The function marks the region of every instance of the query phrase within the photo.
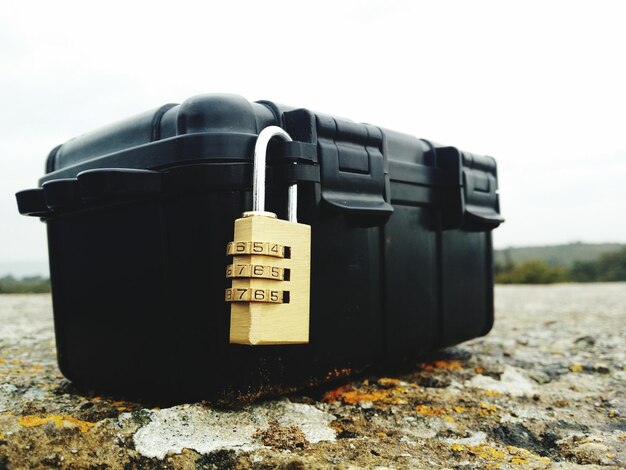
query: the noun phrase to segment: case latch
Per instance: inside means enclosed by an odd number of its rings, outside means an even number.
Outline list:
[[[386,187],[388,187],[388,175],[386,171],[382,149],[383,136],[380,129],[372,125],[360,124],[323,115],[317,114],[317,129],[318,145],[321,173],[321,198],[324,203],[334,209],[344,213],[360,226],[373,226],[385,224],[394,209],[386,200]]]
[[[497,181],[497,170],[496,161],[492,157],[475,155],[468,152],[463,152],[453,147],[441,147],[436,149],[437,166],[453,174],[458,186],[449,193],[450,197],[445,199],[442,223],[444,230],[455,229],[462,229],[468,231],[486,231],[494,229],[504,222],[504,218],[500,214],[499,199]]]

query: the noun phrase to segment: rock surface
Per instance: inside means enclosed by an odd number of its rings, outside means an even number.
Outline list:
[[[271,468],[626,468],[626,283],[606,284],[496,287],[496,325],[489,335],[437,353],[402,374],[362,377],[346,382],[232,410],[216,409],[203,404],[186,404],[164,409],[77,393],[56,367],[50,297],[45,295],[0,295],[0,468],[189,468],[193,469],[238,468],[266,469]]]

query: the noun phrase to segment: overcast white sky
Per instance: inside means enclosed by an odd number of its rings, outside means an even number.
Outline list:
[[[508,221],[494,233],[496,246],[548,244],[576,241],[626,241],[626,3],[601,1],[346,1],[115,2],[4,1],[0,13],[0,153],[0,263],[46,260],[45,225],[17,214],[13,192],[35,186],[49,149],[73,136],[168,102],[180,102],[194,94],[231,91],[252,100],[266,99],[368,122],[497,158],[499,166],[502,210]]]

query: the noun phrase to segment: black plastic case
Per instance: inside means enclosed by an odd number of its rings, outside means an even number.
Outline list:
[[[374,126],[263,101],[252,104],[240,96],[217,94],[192,97],[180,105],[168,105],[69,141],[51,151],[39,187],[16,194],[20,213],[41,217],[47,225],[58,360],[63,374],[80,387],[121,395],[174,402],[199,399],[231,401],[286,391],[359,372],[370,366],[416,358],[419,354],[486,334],[493,324],[493,287],[491,231],[501,223],[495,160]],[[229,344],[230,305],[224,302],[226,245],[233,237],[233,221],[251,207],[252,161],[254,142],[260,130],[273,124],[283,127],[295,142],[272,142],[269,154],[268,209],[285,216],[287,184],[299,183],[298,221],[312,225],[311,302],[310,343],[306,345],[248,346]]]

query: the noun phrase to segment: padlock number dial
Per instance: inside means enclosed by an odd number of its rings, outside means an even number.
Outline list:
[[[283,303],[286,299],[283,291],[267,289],[241,288],[227,288],[226,291],[225,300],[229,302],[260,302],[279,303]]]
[[[262,264],[244,263],[240,257],[249,255],[261,257],[291,258],[291,248],[276,242],[250,241],[233,241],[227,244],[227,255],[235,256],[233,262],[226,267],[226,278],[231,278],[234,282],[240,278],[249,278],[266,279],[272,281],[291,281],[291,268]],[[226,289],[225,298],[226,302],[247,302],[290,303],[290,295],[289,291],[267,288],[240,287],[239,285]],[[267,261],[273,263],[277,261]]]
[[[254,264],[229,264],[226,269],[226,278],[263,278],[277,280],[288,280],[290,272],[289,268],[285,268],[274,266],[270,266]]]
[[[234,241],[227,244],[227,255],[260,255],[271,256],[281,258],[285,258],[285,251],[289,252],[283,245],[272,242],[248,241]]]

